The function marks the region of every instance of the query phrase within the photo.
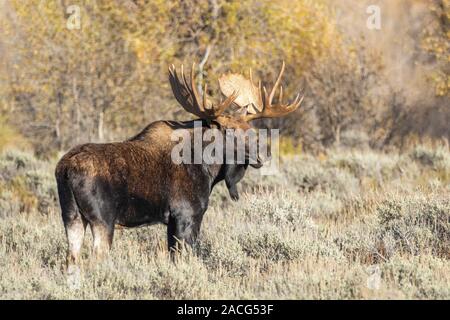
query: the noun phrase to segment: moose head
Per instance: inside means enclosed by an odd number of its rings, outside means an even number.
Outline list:
[[[283,104],[283,88],[280,84],[285,68],[285,63],[283,62],[280,72],[270,92],[260,82],[256,86],[254,82],[251,70],[249,71],[250,80],[239,74],[230,74],[222,75],[219,79],[219,86],[222,93],[226,98],[218,103],[213,102],[207,94],[208,87],[205,83],[201,94],[198,91],[195,78],[195,64],[192,65],[189,80],[187,79],[182,65],[180,75],[173,64],[169,69],[169,79],[174,96],[181,106],[188,112],[206,121],[223,132],[226,139],[238,139],[242,137],[242,132],[255,132],[250,122],[257,119],[281,117],[293,112],[301,105],[303,98],[299,93],[291,103]],[[256,132],[253,136],[256,140],[250,140],[248,135],[244,135],[245,157],[246,163],[256,168],[261,167],[263,160],[258,155],[254,155],[248,150],[251,144],[259,144]],[[242,111],[229,114],[224,112],[232,105],[239,107]],[[274,97],[279,86],[278,102],[274,103]],[[240,144],[234,143],[235,147]]]

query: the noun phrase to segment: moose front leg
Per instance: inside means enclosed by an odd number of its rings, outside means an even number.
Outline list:
[[[167,232],[168,245],[169,251],[173,258],[173,255],[181,250],[185,244],[192,246],[195,242],[198,236],[203,216],[203,212],[198,214],[191,214],[176,212],[170,213]]]

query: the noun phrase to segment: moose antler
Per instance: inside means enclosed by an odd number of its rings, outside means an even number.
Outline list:
[[[250,121],[255,119],[264,118],[272,118],[284,116],[296,110],[301,104],[303,100],[304,96],[300,97],[299,93],[291,104],[283,104],[282,100],[283,96],[283,89],[280,85],[280,90],[278,98],[278,102],[276,104],[272,104],[273,99],[277,89],[280,84],[281,79],[285,69],[285,65],[284,61],[283,61],[281,70],[273,87],[269,95],[265,87],[261,88],[261,84],[259,83],[258,87],[255,86],[253,82],[252,76],[250,71],[250,81],[253,87],[257,88],[258,88],[258,94],[260,95],[262,104],[258,109],[261,110],[253,114],[247,114],[243,116],[245,121]]]
[[[173,93],[176,99],[186,111],[197,116],[202,119],[212,120],[217,118],[224,112],[226,108],[230,106],[237,96],[234,91],[225,101],[221,101],[218,105],[213,105],[207,97],[207,84],[204,85],[203,94],[202,96],[198,93],[195,82],[195,63],[193,63],[190,74],[190,85],[188,82],[184,74],[184,69],[182,64],[181,69],[181,79],[178,75],[175,67],[173,64],[169,69],[169,79]]]
[[[232,102],[241,108],[245,108],[247,112],[252,113],[256,113],[256,111],[261,111],[260,106],[261,108],[262,103],[258,88],[253,83],[253,82],[242,75],[242,74],[231,73],[222,75],[219,79],[219,86],[221,91],[224,96],[230,96],[233,92],[237,92],[237,98]],[[250,72],[250,78],[251,80],[251,70]]]

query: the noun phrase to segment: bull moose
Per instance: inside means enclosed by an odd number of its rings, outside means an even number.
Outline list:
[[[63,156],[57,164],[55,173],[63,221],[68,241],[67,264],[75,266],[79,263],[81,248],[88,223],[93,235],[94,255],[100,256],[109,251],[112,244],[115,226],[132,227],[160,223],[167,225],[167,239],[170,252],[177,251],[180,243],[192,244],[196,240],[204,214],[207,209],[210,194],[217,183],[224,179],[232,200],[238,200],[236,185],[243,177],[249,165],[257,168],[261,167],[263,161],[259,158],[253,159],[247,154],[245,163],[198,164],[174,163],[171,158],[171,152],[176,142],[171,139],[171,134],[178,129],[193,130],[194,122],[157,121],[150,124],[135,136],[122,142],[112,143],[90,143],[76,146]],[[174,95],[179,104],[188,112],[199,118],[202,131],[212,127],[223,132],[228,129],[253,130],[249,122],[254,119],[280,117],[295,111],[303,101],[299,94],[290,104],[282,104],[283,91],[281,86],[277,103],[272,103],[285,67],[284,61],[282,68],[269,94],[261,83],[255,86],[250,72],[250,81],[241,75],[231,74],[224,75],[219,81],[220,87],[227,99],[213,104],[207,94],[206,84],[201,94],[196,86],[194,64],[188,81],[181,67],[181,77],[173,65],[169,70],[169,80]],[[231,105],[241,108],[241,112],[224,113]],[[253,97],[251,110],[245,97]],[[239,88],[231,92],[231,88]]]

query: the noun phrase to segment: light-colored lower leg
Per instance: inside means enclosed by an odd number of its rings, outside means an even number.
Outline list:
[[[79,289],[81,285],[81,274],[79,266],[80,262],[80,254],[85,234],[86,224],[80,217],[75,220],[66,226],[66,230],[68,242],[67,265],[67,283],[70,289]]]
[[[101,259],[108,254],[112,244],[112,231],[109,231],[108,227],[100,224],[95,225],[91,225],[94,243],[93,247],[94,253],[96,259]]]
[[[70,265],[78,265],[80,261],[80,253],[85,235],[85,231],[86,225],[80,216],[79,217],[66,226],[66,230],[68,242],[67,265],[68,269]]]

